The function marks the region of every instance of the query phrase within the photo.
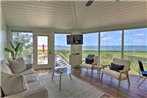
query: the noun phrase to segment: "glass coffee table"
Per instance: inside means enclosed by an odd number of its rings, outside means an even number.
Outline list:
[[[60,77],[59,84],[59,90],[61,90],[61,84],[62,76],[65,75],[63,76],[68,75],[69,75],[70,79],[71,80],[72,80],[71,73],[72,69],[70,64],[65,61],[64,59],[60,58],[60,55],[59,58],[57,54],[56,56],[54,69],[53,67],[52,81],[54,77],[55,76],[59,76]]]

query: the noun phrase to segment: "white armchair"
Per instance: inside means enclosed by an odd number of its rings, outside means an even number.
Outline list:
[[[130,60],[126,60],[115,58],[113,58],[112,63],[120,65],[124,65],[123,69],[118,71],[111,70],[110,68],[108,69],[104,69],[100,71],[102,71],[101,80],[102,82],[103,74],[105,74],[112,77],[113,78],[117,79],[118,81],[118,89],[120,86],[120,82],[123,80],[128,80],[128,84],[130,87],[130,82],[128,73],[130,69],[131,60],[130,62]]]

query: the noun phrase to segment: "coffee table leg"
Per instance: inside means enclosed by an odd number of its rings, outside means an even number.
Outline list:
[[[53,81],[54,75],[54,71],[53,69],[52,77],[52,81]]]
[[[69,74],[70,80],[72,80],[71,74]]]
[[[98,69],[99,79],[100,77],[101,71],[100,73],[101,69]]]
[[[59,91],[61,91],[61,83],[62,73],[60,73],[60,77],[59,84]]]

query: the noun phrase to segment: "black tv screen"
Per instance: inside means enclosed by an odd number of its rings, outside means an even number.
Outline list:
[[[83,35],[67,35],[67,44],[83,44]]]

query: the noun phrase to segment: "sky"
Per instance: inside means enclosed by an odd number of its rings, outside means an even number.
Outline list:
[[[147,47],[147,28],[143,28],[141,29],[137,29],[125,30],[124,37],[125,41],[124,39],[124,45],[127,46],[142,46],[146,45]],[[121,46],[122,37],[121,35],[121,31],[112,31],[110,32],[101,32],[100,37],[101,35],[101,46]],[[83,46],[98,46],[98,34],[96,31],[95,33],[85,34],[83,36]],[[55,46],[67,46],[67,42],[66,38],[67,34],[55,34]]]
[[[38,45],[44,45],[42,44],[47,45],[48,43],[48,37],[46,36],[39,36],[37,37]]]
[[[69,34],[55,34],[55,46],[67,46],[67,35]],[[69,46],[69,45],[68,44],[68,46]]]

